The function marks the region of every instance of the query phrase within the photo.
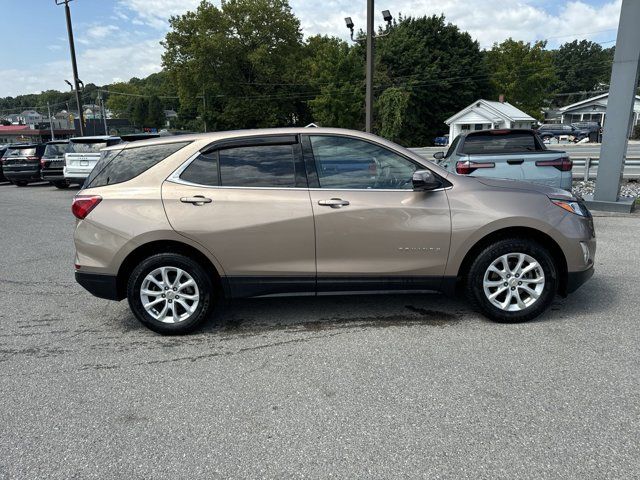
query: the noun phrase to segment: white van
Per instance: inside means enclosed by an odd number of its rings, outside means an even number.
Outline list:
[[[107,147],[121,143],[120,137],[112,136],[87,136],[83,137],[75,137],[70,139],[68,149],[65,155],[64,177],[70,183],[74,183],[83,184],[85,180],[89,175],[96,164],[100,157],[100,150]]]

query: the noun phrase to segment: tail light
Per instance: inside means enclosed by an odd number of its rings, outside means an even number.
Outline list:
[[[562,157],[557,159],[549,160],[536,161],[536,166],[551,166],[556,168],[560,171],[564,172],[571,171],[573,165],[572,160],[568,157]]]
[[[102,201],[102,197],[95,195],[80,195],[75,197],[74,197],[71,210],[74,216],[79,219],[83,219]]]
[[[482,168],[494,168],[496,163],[490,162],[479,162],[461,161],[456,162],[456,172],[459,174],[469,174],[477,169]]]
[[[46,165],[46,160],[44,159],[40,159],[40,164],[43,169]]]

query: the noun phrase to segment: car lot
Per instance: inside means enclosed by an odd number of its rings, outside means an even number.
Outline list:
[[[160,337],[136,322],[126,305],[93,298],[74,283],[71,201],[74,192],[43,185],[21,188],[0,184],[0,223],[2,230],[0,265],[0,399],[0,478],[219,477],[365,477],[418,476],[468,478],[630,478],[640,475],[640,370],[638,312],[640,253],[635,232],[640,232],[640,216],[596,218],[599,247],[594,278],[568,299],[560,299],[536,322],[514,325],[493,324],[470,311],[464,302],[436,295],[413,295],[262,299],[230,304],[199,332],[187,337]]]

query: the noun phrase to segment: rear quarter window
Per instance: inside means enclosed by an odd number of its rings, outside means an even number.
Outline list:
[[[184,147],[191,142],[177,142],[177,143],[143,146],[119,150],[111,150],[102,152],[101,157],[92,171],[86,182],[86,188],[105,186],[129,181]]]

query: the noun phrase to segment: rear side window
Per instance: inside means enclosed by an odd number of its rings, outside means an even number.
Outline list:
[[[222,186],[251,187],[295,187],[294,153],[292,145],[261,145],[226,149],[218,151],[218,167],[220,171],[220,182]]]
[[[500,135],[490,134],[468,135],[465,140],[462,151],[465,154],[502,154],[523,152],[540,150],[542,149],[535,140],[535,135],[533,133],[513,133]]]
[[[190,142],[180,142],[167,144],[144,146],[119,150],[111,150],[102,152],[100,160],[97,163],[86,182],[86,188],[110,185],[125,182],[134,178],[182,148]]]
[[[219,174],[217,152],[213,152],[205,154],[200,154],[197,158],[193,160],[180,176],[182,180],[196,184],[202,185],[215,186],[219,186]]]

